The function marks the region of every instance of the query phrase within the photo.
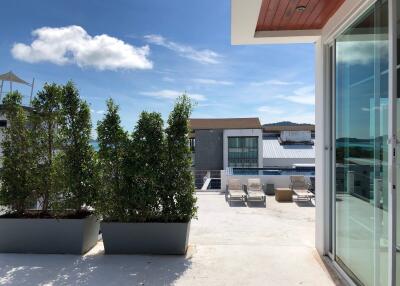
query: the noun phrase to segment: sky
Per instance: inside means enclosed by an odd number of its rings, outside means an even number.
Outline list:
[[[258,117],[263,124],[287,120],[301,123],[314,123],[314,46],[310,44],[232,46],[230,42],[230,0],[140,0],[136,1],[126,0],[101,1],[89,0],[51,0],[31,1],[13,0],[2,3],[0,54],[0,73],[11,70],[30,83],[35,78],[35,93],[40,90],[45,82],[64,84],[70,79],[76,84],[82,97],[90,104],[94,126],[104,116],[106,99],[113,98],[119,106],[123,126],[129,131],[133,130],[141,110],[160,112],[166,120],[177,96],[185,92],[194,100],[195,104],[192,118]],[[29,87],[18,87],[28,101],[30,91]]]

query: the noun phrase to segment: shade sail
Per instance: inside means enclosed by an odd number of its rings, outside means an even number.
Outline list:
[[[30,86],[31,86],[31,84],[27,82],[20,78],[12,72],[10,71],[6,73],[0,75],[0,81],[7,81],[19,83],[24,84]]]

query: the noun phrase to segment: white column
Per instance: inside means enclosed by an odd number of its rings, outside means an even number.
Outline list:
[[[327,101],[329,97],[324,95],[324,79],[325,73],[324,62],[324,47],[320,38],[315,44],[316,57],[315,62],[315,121],[316,125],[315,128],[316,132],[315,145],[315,201],[316,205],[315,220],[315,245],[319,254],[324,255],[328,253],[329,215],[329,176],[327,176],[327,164],[329,164],[329,148],[327,148],[327,136],[329,133],[329,127],[326,115],[329,114],[326,110]]]

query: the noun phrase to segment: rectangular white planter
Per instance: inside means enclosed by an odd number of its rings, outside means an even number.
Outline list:
[[[97,243],[99,231],[100,223],[96,216],[92,215],[82,219],[61,219],[21,218],[0,218],[0,253],[25,253],[48,254],[82,254],[90,250]]]
[[[187,250],[190,227],[190,223],[130,223],[108,222],[102,222],[101,227],[105,251],[106,254],[173,254],[180,255],[185,254]]]

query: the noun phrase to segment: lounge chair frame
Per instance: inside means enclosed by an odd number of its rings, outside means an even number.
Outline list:
[[[230,206],[232,201],[236,201],[245,202],[246,200],[246,194],[244,191],[239,179],[229,179],[228,182],[227,189],[227,193],[228,197],[227,198]]]
[[[250,202],[264,202],[264,205],[266,202],[266,196],[264,192],[263,191],[261,182],[259,178],[250,178],[248,179],[247,188],[247,201]]]
[[[306,181],[304,176],[290,176],[291,183],[290,186],[291,189],[296,196],[298,201],[312,201],[310,200],[315,197],[313,193],[309,191],[310,187],[310,184],[306,182]]]

